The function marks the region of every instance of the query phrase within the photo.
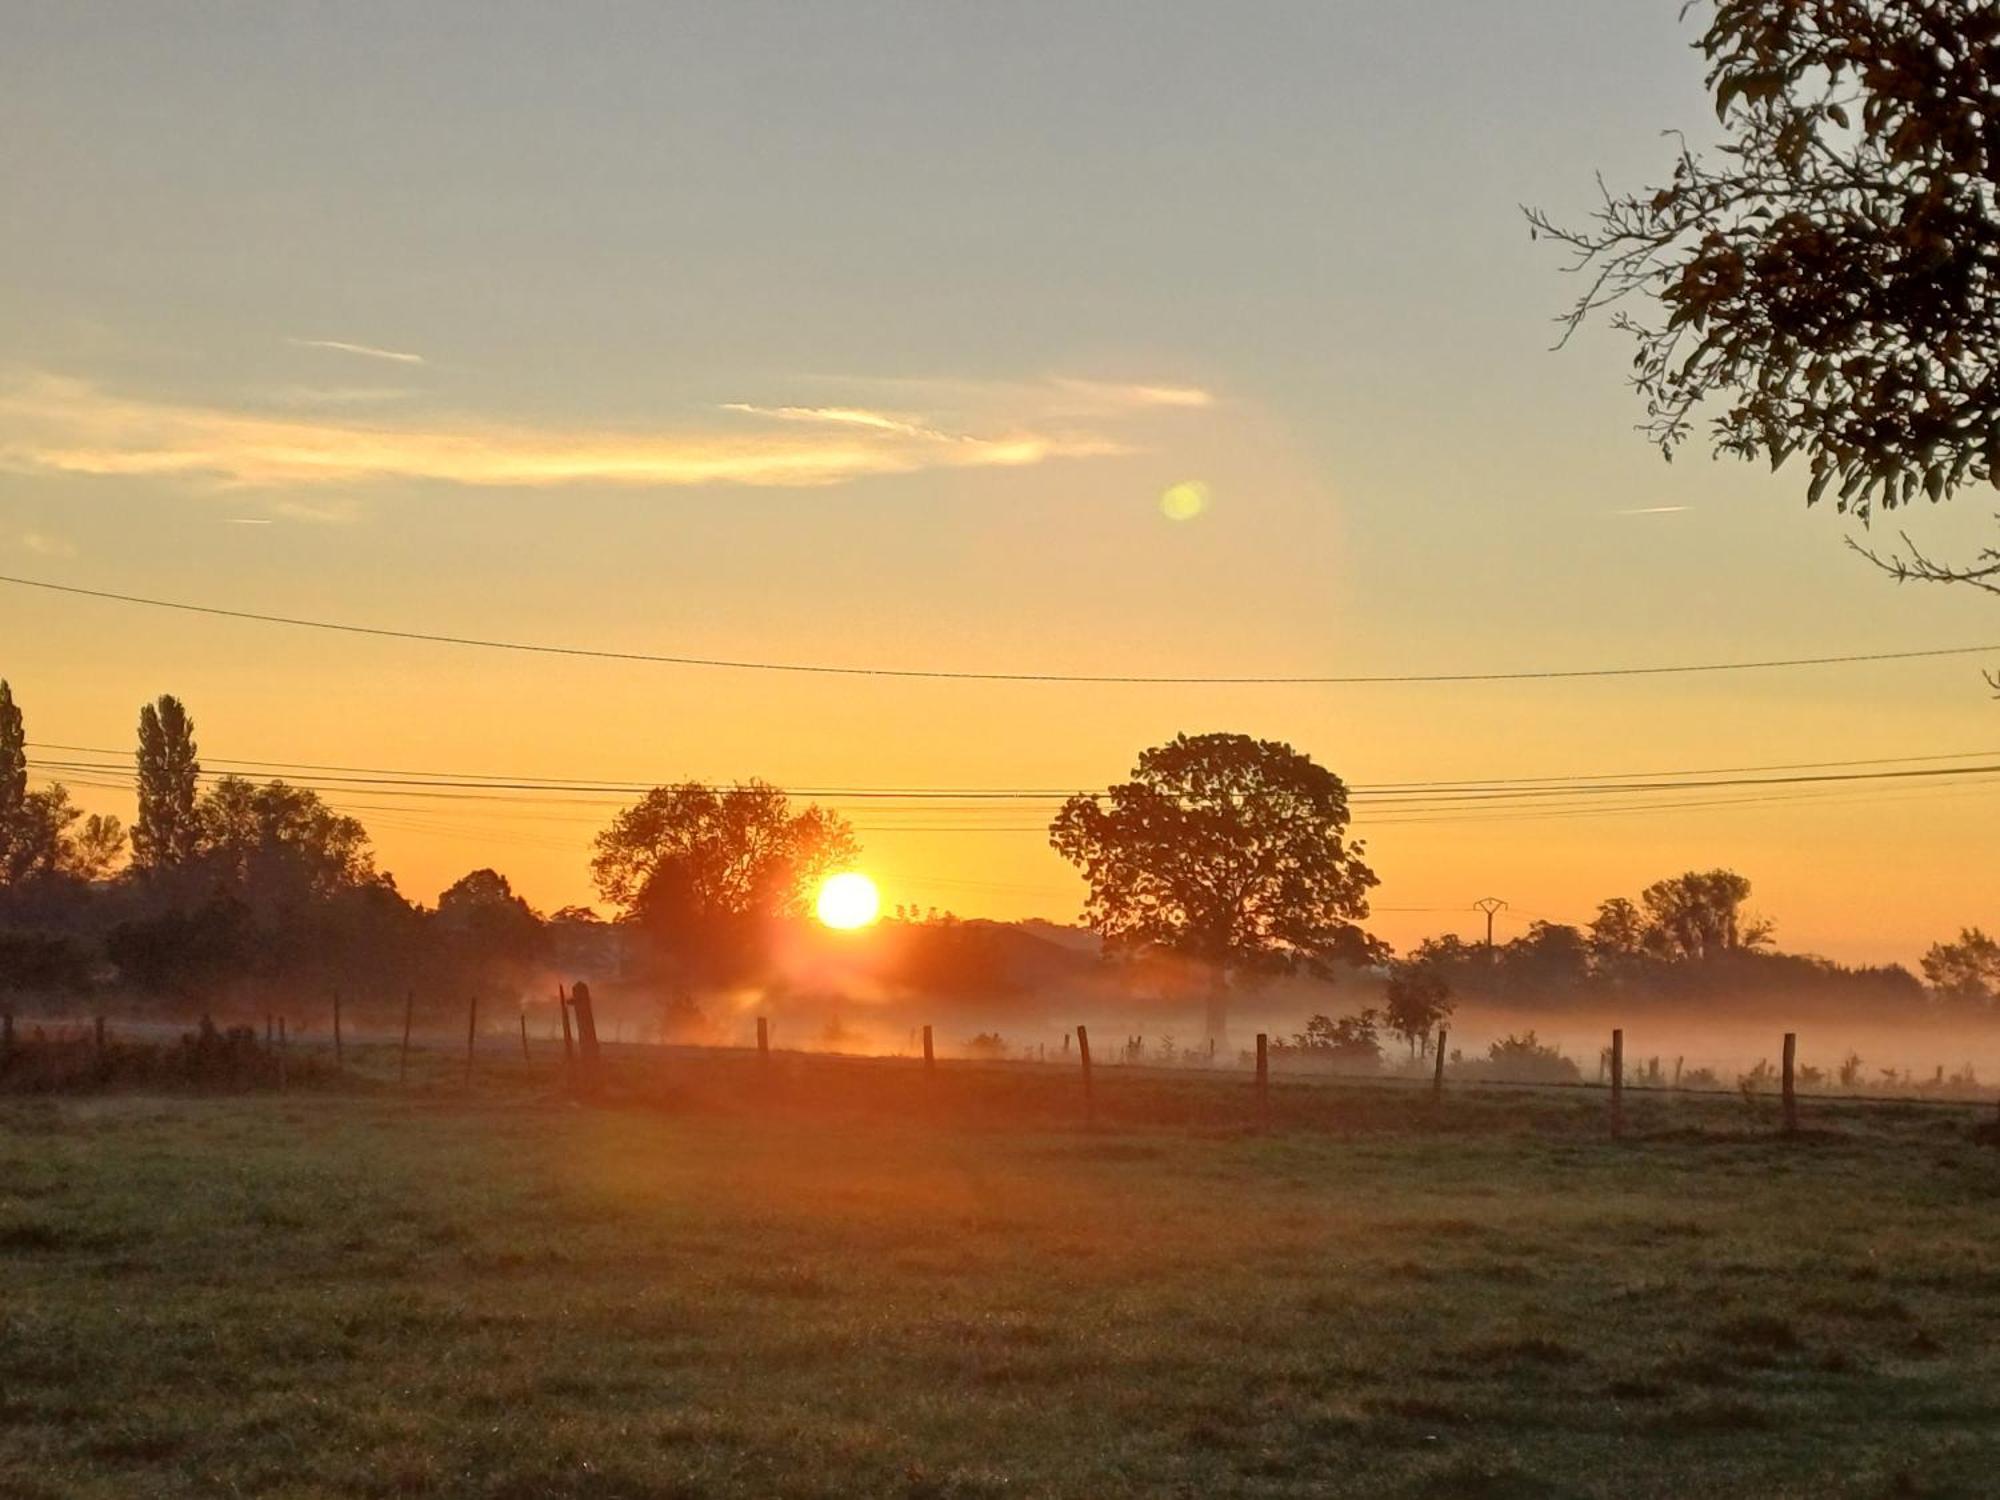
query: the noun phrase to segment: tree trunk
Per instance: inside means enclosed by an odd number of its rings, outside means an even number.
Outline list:
[[[1219,965],[1211,970],[1209,987],[1204,1004],[1205,1036],[1218,1048],[1227,1048],[1228,992],[1225,972]]]

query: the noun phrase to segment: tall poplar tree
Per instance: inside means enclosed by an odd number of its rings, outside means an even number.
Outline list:
[[[134,864],[143,869],[168,869],[187,864],[198,853],[200,839],[197,796],[200,767],[193,723],[181,701],[169,694],[141,708],[137,757],[138,817],[132,833]]]
[[[23,717],[7,682],[0,679],[0,865],[6,865],[10,851],[21,835],[27,796],[27,768]]]

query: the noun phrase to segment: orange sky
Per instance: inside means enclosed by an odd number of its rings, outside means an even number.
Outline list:
[[[624,14],[587,29],[551,12],[415,8],[350,17],[194,7],[172,25],[79,4],[22,16],[0,74],[0,191],[21,211],[0,246],[0,573],[202,603],[436,632],[679,654],[918,667],[1194,675],[1452,672],[1911,650],[2000,640],[1991,599],[1894,587],[1846,550],[1839,517],[1805,512],[1800,480],[1688,455],[1669,468],[1633,434],[1622,344],[1600,333],[1551,355],[1549,320],[1573,289],[1519,223],[1520,201],[1580,212],[1597,168],[1624,182],[1658,170],[1661,128],[1710,117],[1671,7],[1454,0],[1430,6],[1052,9],[1034,26],[971,10],[831,19],[792,7]],[[1899,758],[2000,748],[1979,658],[1724,676],[1450,686],[1163,688],[806,678],[498,654],[163,614],[0,586],[0,658],[39,742],[126,749],[143,698],[183,695],[210,757],[633,781],[749,776],[820,786],[1102,786],[1173,732],[1225,729],[1290,740],[1357,784]],[[2000,917],[1991,790],[1964,783],[1614,815],[1401,821],[1364,802],[1355,823],[1384,879],[1376,931],[1404,946],[1491,893],[1529,915],[1585,921],[1599,899],[1694,865],[1743,870],[1786,945],[1851,959],[1913,959],[1931,939]],[[1077,886],[1035,829],[1043,810],[906,814],[854,812],[886,900],[996,916],[1074,916]],[[469,867],[497,864],[540,906],[587,899],[587,839],[611,809],[347,795],[405,890],[426,900]],[[1984,506],[1911,518],[1945,549],[1986,536]],[[1207,508],[1172,520],[1161,495],[1200,482]],[[85,803],[130,813],[129,794],[88,790]]]

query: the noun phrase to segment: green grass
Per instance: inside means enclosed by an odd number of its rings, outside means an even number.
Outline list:
[[[466,1098],[441,1062],[407,1095],[364,1081],[343,1092],[213,1098],[112,1095],[0,1102],[0,1493],[23,1500],[131,1495],[798,1496],[1388,1495],[1417,1497],[1991,1495],[2000,1481],[2000,1153],[1971,1139],[1969,1113],[1828,1105],[1790,1142],[1736,1101],[1636,1101],[1633,1138],[1606,1140],[1596,1098],[1514,1093],[1457,1098],[1434,1120],[1418,1091],[1299,1085],[1280,1090],[1276,1135],[1246,1133],[1240,1082],[1100,1077],[1103,1130],[1076,1127],[1073,1080],[1058,1070],[947,1068],[927,1095],[915,1064],[783,1061],[770,1084],[728,1057],[682,1060],[586,1109],[516,1063]]]

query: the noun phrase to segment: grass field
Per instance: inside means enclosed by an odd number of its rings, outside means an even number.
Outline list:
[[[1281,1088],[1274,1135],[1244,1131],[1240,1082],[1102,1079],[1103,1129],[1077,1127],[1066,1074],[1029,1068],[945,1069],[927,1093],[914,1064],[791,1061],[765,1086],[742,1061],[688,1062],[646,1102],[580,1107],[519,1066],[466,1096],[438,1062],[409,1093],[362,1079],[325,1091],[214,1098],[113,1094],[0,1102],[0,1493],[23,1500],[175,1495],[758,1496],[1992,1496],[2000,1486],[2000,1152],[1973,1139],[1971,1112],[1852,1104],[1818,1106],[1796,1141],[1733,1100],[1636,1101],[1631,1137],[1607,1140],[1596,1097],[1514,1092],[1449,1100],[1440,1119],[1409,1091],[1319,1084]]]

